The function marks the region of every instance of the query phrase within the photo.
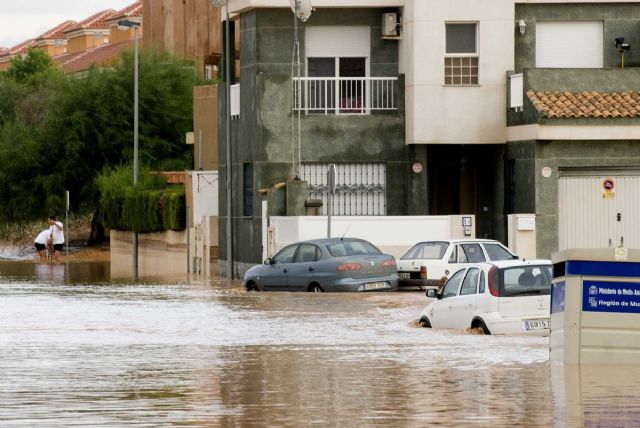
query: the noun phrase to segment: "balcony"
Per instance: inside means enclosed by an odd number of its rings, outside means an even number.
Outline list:
[[[372,112],[389,111],[398,111],[398,77],[304,77],[293,79],[293,111],[302,111],[307,114],[366,115]]]

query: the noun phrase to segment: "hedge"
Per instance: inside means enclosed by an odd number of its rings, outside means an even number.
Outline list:
[[[130,230],[143,233],[167,230],[181,231],[185,229],[186,222],[185,215],[185,187],[170,188],[162,190],[140,190],[129,186],[123,193],[110,192],[102,195],[100,200],[104,225],[109,228],[119,230]]]

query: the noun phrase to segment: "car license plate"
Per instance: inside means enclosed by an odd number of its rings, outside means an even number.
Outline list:
[[[398,275],[399,279],[410,279],[410,273],[408,272],[399,272]]]
[[[386,282],[375,282],[371,283],[368,283],[364,284],[364,290],[369,291],[369,290],[373,290],[387,288],[388,286]]]
[[[548,319],[540,319],[536,320],[526,320],[524,323],[525,327],[525,331],[536,330],[550,329],[550,320]]]

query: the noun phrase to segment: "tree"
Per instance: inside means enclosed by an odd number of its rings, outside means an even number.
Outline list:
[[[56,70],[54,65],[49,55],[40,49],[30,48],[24,58],[19,55],[12,58],[7,74],[8,77],[19,83],[41,84],[49,75]]]

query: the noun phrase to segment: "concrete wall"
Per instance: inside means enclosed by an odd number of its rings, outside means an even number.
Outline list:
[[[403,68],[406,72],[406,102],[407,118],[406,122],[407,144],[503,144],[506,139],[506,124],[505,115],[506,71],[513,69],[514,17],[514,0],[406,0],[403,18]],[[479,62],[479,85],[462,87],[444,86],[445,22],[477,22],[479,26],[478,40]]]
[[[185,276],[187,269],[186,232],[165,231],[156,233],[139,234],[138,261],[138,271],[140,277],[165,277]],[[132,274],[132,232],[111,230],[110,235],[111,278],[130,278]]]
[[[218,170],[218,88],[214,85],[208,86],[200,86],[194,87],[193,99],[194,143],[194,168],[206,170]],[[202,131],[202,146],[200,150],[200,134]]]
[[[558,251],[558,169],[572,167],[590,168],[635,166],[640,165],[640,143],[636,141],[539,141],[535,142],[508,143],[507,158],[516,160],[516,190],[517,194],[516,212],[531,212],[537,215],[536,223],[537,255],[542,258],[549,258],[553,252]],[[546,179],[541,172],[544,167],[551,167],[552,175]]]
[[[143,0],[143,25],[145,33],[145,44],[155,46],[181,57],[193,60],[200,65],[204,64],[205,55],[220,54],[220,36],[221,32],[220,17],[220,10],[211,6],[210,0]]]
[[[294,39],[293,20],[290,9],[255,9],[240,16],[241,39],[241,118],[232,121],[234,216],[235,239],[234,252],[241,263],[256,263],[261,261],[261,247],[255,243],[261,240],[260,197],[255,190],[270,187],[292,176],[291,98],[291,52]],[[404,143],[404,112],[402,108],[396,112],[361,116],[345,115],[303,115],[301,123],[302,133],[301,161],[366,162],[385,160],[387,167],[387,215],[407,214],[408,189],[422,178],[410,176],[409,171],[412,160]],[[381,9],[318,9],[306,23],[300,26],[301,60],[304,61],[304,26],[321,25],[367,25],[371,27],[371,43],[370,72],[371,76],[398,76],[398,50],[397,41],[381,39]],[[242,178],[244,162],[252,164],[254,169],[254,190],[253,217],[243,217]],[[225,176],[225,144],[221,144],[219,152],[221,178]],[[220,213],[226,216],[225,189],[220,190]],[[220,217],[220,236],[226,236],[226,219]],[[220,87],[220,111],[225,111],[224,90]],[[223,259],[226,254],[224,239],[220,246],[220,254]],[[221,120],[219,136],[224,141],[224,121]],[[398,93],[404,93],[402,82]],[[224,262],[218,265],[224,270]]]
[[[82,52],[88,49],[99,46],[109,42],[109,30],[105,30],[101,32],[96,32],[82,33],[74,35],[68,39],[68,53],[75,53]]]

